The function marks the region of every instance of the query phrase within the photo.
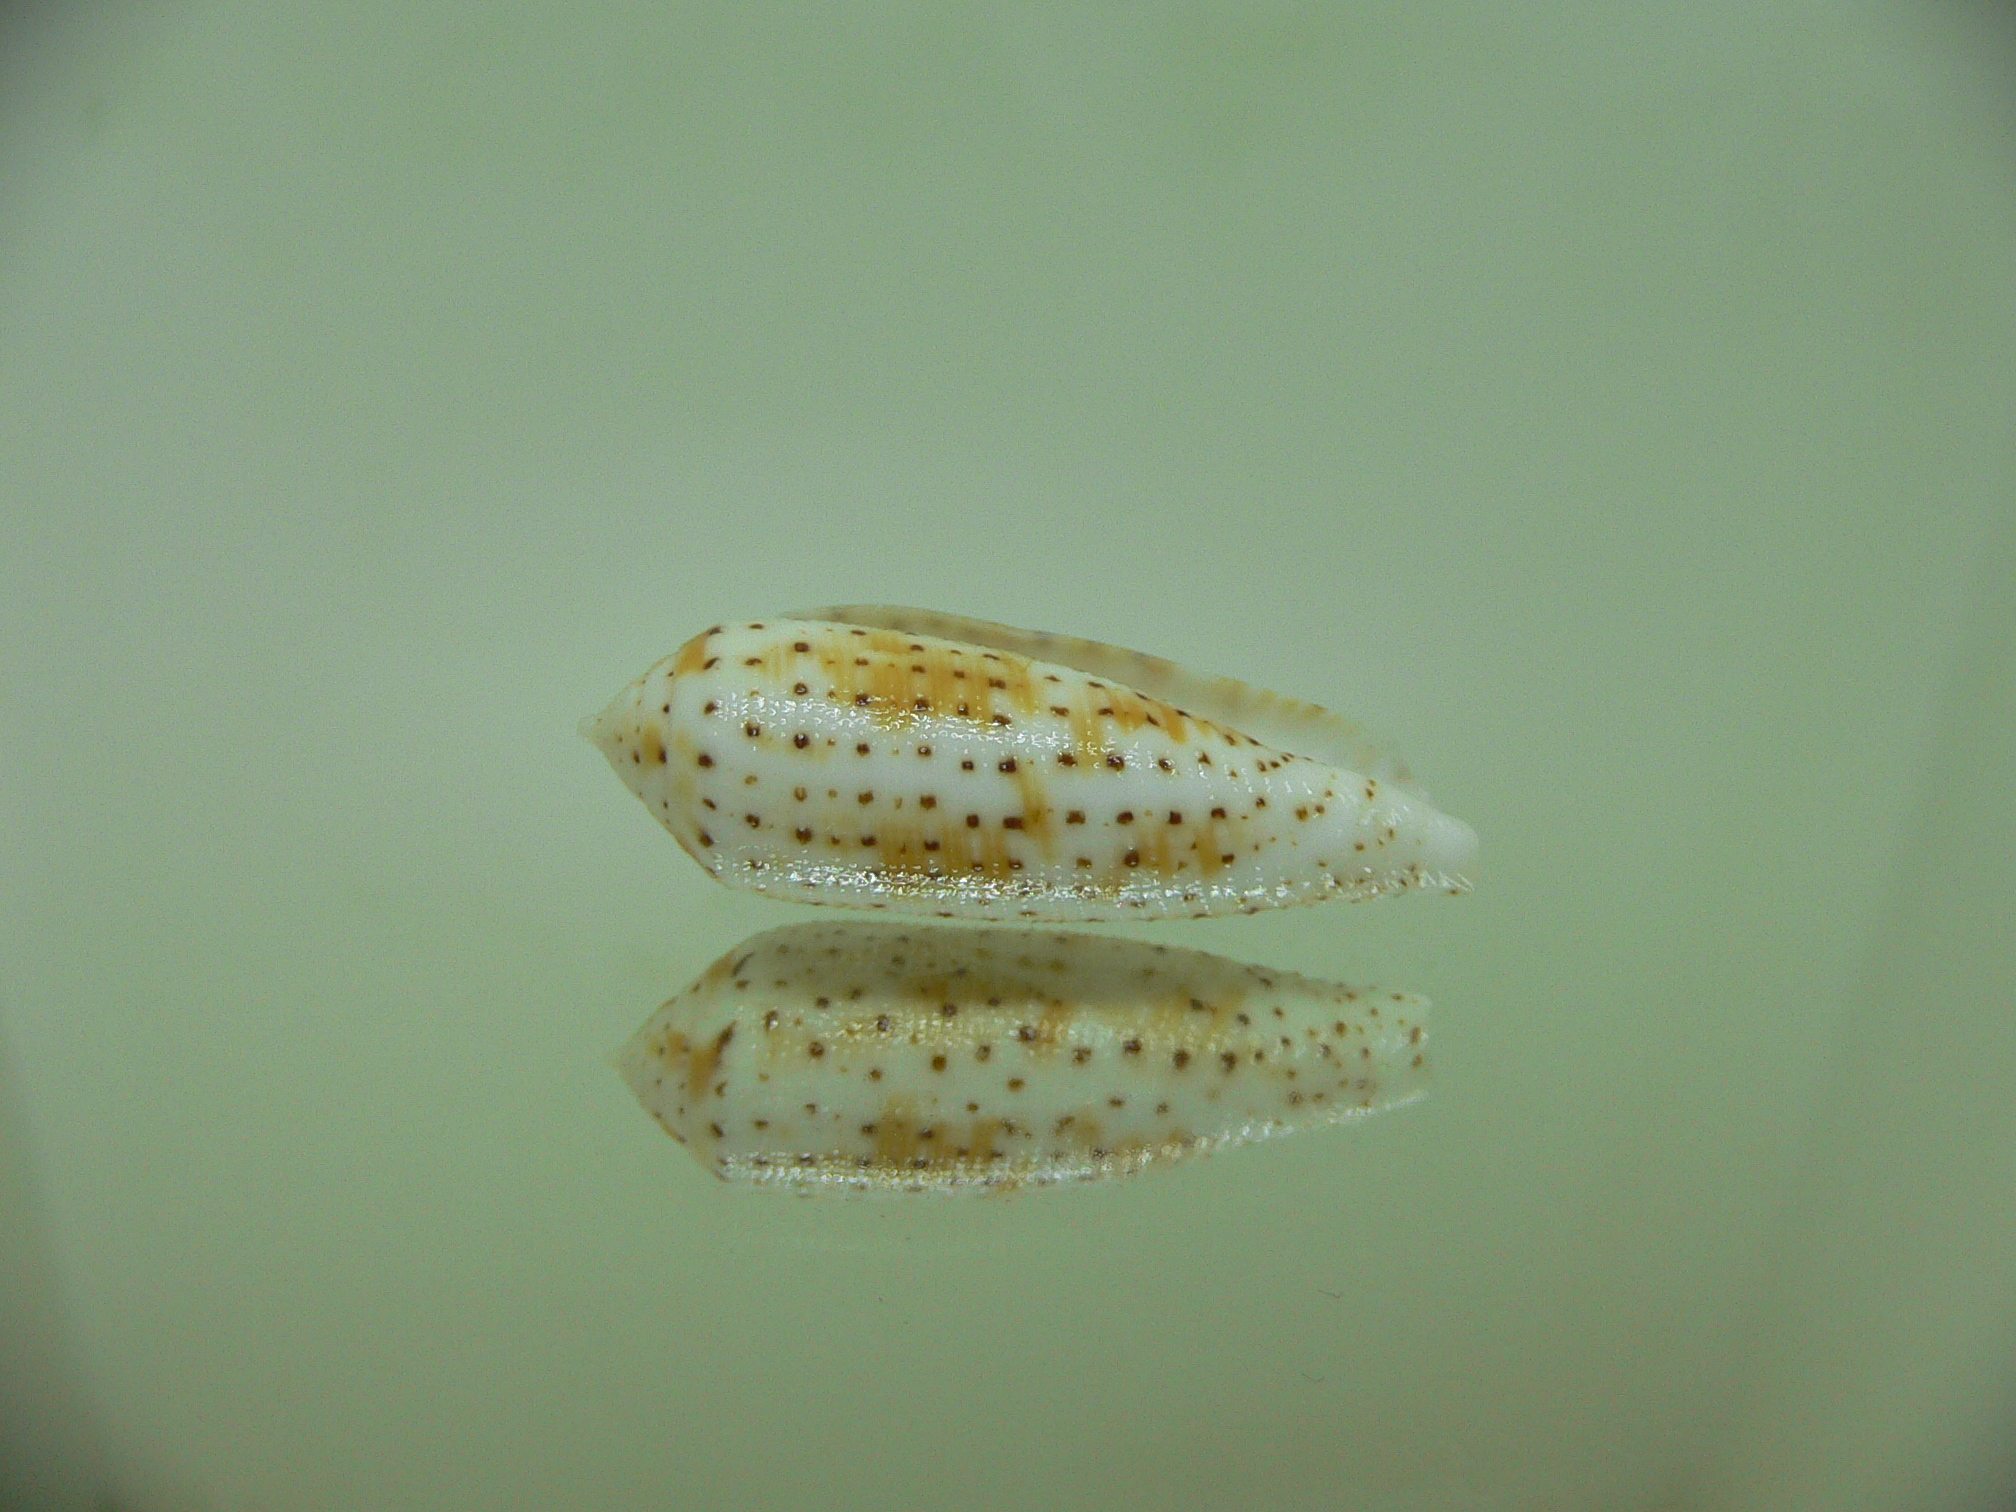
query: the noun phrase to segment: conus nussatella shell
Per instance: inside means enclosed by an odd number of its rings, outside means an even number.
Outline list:
[[[784,899],[972,919],[1075,920],[1211,916],[1341,897],[1361,899],[1414,889],[1466,892],[1477,857],[1474,831],[1437,810],[1399,764],[1380,756],[1357,728],[1323,709],[1117,648],[923,611],[851,607],[713,627],[646,672],[583,727],[627,785],[716,880]]]
[[[1425,1091],[1425,1001],[1410,994],[1324,982],[1188,950],[1083,934],[988,927],[835,922],[788,926],[745,941],[657,1011],[618,1056],[618,1067],[646,1109],[707,1168],[726,1180],[817,1192],[952,1193],[1093,1180],[1408,1103]]]

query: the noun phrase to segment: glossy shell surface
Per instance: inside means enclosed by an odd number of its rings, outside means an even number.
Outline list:
[[[1063,921],[1220,915],[1340,897],[1360,900],[1408,890],[1467,891],[1477,857],[1475,832],[1432,806],[1423,790],[1354,727],[1323,709],[1122,649],[910,609],[848,608],[714,626],[648,671],[583,727],[628,787],[717,881],[794,901],[974,919]]]

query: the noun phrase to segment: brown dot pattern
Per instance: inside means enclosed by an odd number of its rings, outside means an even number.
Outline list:
[[[745,942],[664,1005],[629,1042],[618,1063],[645,1108],[706,1167],[725,1180],[834,1192],[984,1191],[1092,1180],[1394,1106],[1419,1096],[1425,1085],[1425,1002],[1409,994],[1324,982],[1195,952],[1118,939],[985,928],[861,923],[791,925]]]
[[[1339,897],[1366,898],[1421,888],[1467,889],[1475,836],[1434,810],[1411,783],[1359,773],[1269,745],[1208,714],[1062,663],[900,627],[776,619],[713,627],[645,674],[586,728],[623,780],[710,874],[724,883],[790,899],[958,918],[1042,920],[1202,917]],[[1186,677],[1215,698],[1239,684],[1202,678],[1137,654],[1099,648],[1167,681]]]

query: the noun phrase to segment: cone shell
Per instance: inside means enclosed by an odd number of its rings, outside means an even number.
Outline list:
[[[1189,951],[1113,938],[995,928],[836,922],[785,927],[743,943],[652,1017],[619,1056],[618,1067],[648,1112],[703,1165],[725,1180],[821,1192],[964,1192],[1100,1179],[1405,1103],[1424,1091],[1425,1001],[1410,994],[1324,982]]]
[[[975,919],[1066,921],[1220,915],[1340,897],[1362,899],[1415,889],[1468,891],[1478,848],[1473,830],[1436,810],[1422,789],[1354,727],[1325,710],[1127,650],[920,611],[854,607],[710,628],[648,671],[583,727],[627,785],[717,881],[796,901]]]

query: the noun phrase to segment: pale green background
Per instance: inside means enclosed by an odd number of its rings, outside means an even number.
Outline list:
[[[7,1487],[25,1505],[149,1508],[1081,1508],[1654,1509],[1974,1506],[2016,1468],[2011,721],[2016,695],[2016,120],[1995,13],[1956,5],[389,6],[223,1],[13,13],[0,34],[0,1193]],[[1414,988],[1434,998],[1435,1095],[1404,1113],[1101,1189],[949,1205],[803,1203],[724,1190],[650,1125],[605,1060],[654,1005],[748,932],[809,914],[714,888],[574,736],[575,720],[709,621],[838,600],[908,602],[1119,641],[1334,705],[1388,731],[1486,848],[1473,898],[1315,909],[1152,932],[1251,961]]]

